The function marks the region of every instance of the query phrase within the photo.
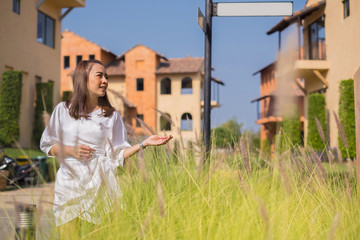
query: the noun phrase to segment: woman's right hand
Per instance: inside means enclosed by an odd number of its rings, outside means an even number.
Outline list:
[[[73,152],[72,156],[78,159],[86,160],[90,159],[93,155],[95,151],[96,150],[86,145],[82,144],[81,145],[73,147]]]

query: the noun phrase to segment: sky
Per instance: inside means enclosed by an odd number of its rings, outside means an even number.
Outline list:
[[[168,58],[199,57],[204,57],[204,34],[197,22],[197,7],[205,14],[205,0],[133,0],[129,1],[119,0],[87,0],[85,8],[74,8],[62,21],[62,31],[67,29],[109,50],[115,54],[120,55],[138,44],[142,44],[164,55]],[[257,131],[260,126],[256,124],[257,116],[257,110],[256,103],[251,103],[252,100],[260,96],[260,74],[253,76],[254,73],[276,60],[278,48],[278,34],[266,35],[266,32],[279,22],[283,17],[213,17],[212,54],[212,65],[214,69],[212,76],[221,79],[226,85],[220,87],[220,108],[216,108],[211,111],[211,127],[215,127],[233,118],[244,124],[243,127]],[[306,0],[293,0],[293,6],[294,12],[305,7]],[[227,0],[224,2],[239,2],[241,1]],[[248,3],[256,1],[247,0]]]

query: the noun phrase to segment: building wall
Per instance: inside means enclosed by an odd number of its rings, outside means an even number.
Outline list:
[[[339,87],[340,81],[352,78],[360,65],[360,43],[358,39],[360,39],[360,29],[359,25],[360,19],[360,2],[355,0],[350,0],[350,16],[344,19],[343,12],[343,6],[342,1],[327,1],[325,9],[319,10],[315,12],[305,19],[304,24],[304,47],[305,51],[304,55],[308,56],[308,31],[307,27],[324,13],[325,13],[326,60],[330,63],[329,71],[324,75],[329,85],[325,94],[327,107],[328,123],[328,134],[330,141],[330,145],[335,148],[338,144],[338,129],[333,115],[333,111],[338,112],[339,100]],[[308,94],[325,86],[314,76],[309,75],[306,80],[306,87]],[[305,129],[307,129],[307,110],[306,112]],[[308,106],[306,98],[305,104],[306,110]],[[308,133],[305,130],[305,135]]]
[[[109,100],[112,105],[120,114],[123,119],[124,117],[124,113],[125,109],[124,108],[124,103],[122,99],[118,95],[113,93],[113,91],[118,93],[125,97],[126,95],[125,80],[125,76],[110,76],[109,78],[108,85],[108,89],[107,93]]]
[[[77,55],[82,56],[82,60],[88,60],[90,55],[95,55],[95,59],[100,60],[105,66],[111,61],[115,60],[115,55],[108,52],[103,51],[101,47],[94,43],[93,43],[86,39],[75,34],[75,33],[66,30],[62,33],[61,46],[62,46],[61,51],[61,90],[60,88],[61,94],[65,91],[72,91],[73,87],[71,74],[73,70],[75,70],[77,64],[76,61]],[[66,69],[64,67],[64,56],[70,56],[70,67]]]
[[[144,114],[144,122],[155,131],[156,127],[156,114],[153,108],[156,108],[156,83],[155,70],[157,66],[157,56],[155,52],[148,48],[142,45],[139,45],[125,53],[125,74],[126,98],[132,102],[137,106],[137,114]],[[136,78],[144,78],[144,91],[136,91]],[[140,127],[136,127],[136,121],[135,117],[132,121],[132,125],[135,129],[138,134],[142,134],[144,130]]]
[[[156,79],[157,97],[157,109],[161,111],[170,115],[171,119],[175,125],[171,127],[171,131],[164,131],[167,135],[172,134],[176,139],[180,139],[181,136],[184,142],[186,142],[190,140],[193,141],[199,140],[201,136],[201,106],[200,101],[202,76],[198,73],[193,73],[191,74],[167,74],[169,75],[162,74],[157,75]],[[192,116],[192,130],[181,131],[181,135],[180,137],[181,121],[181,116],[185,113],[190,113]],[[181,80],[186,77],[190,77],[192,80],[193,94],[181,94]],[[171,94],[160,94],[161,82],[164,78],[169,78],[171,81]],[[157,114],[157,132],[160,133],[160,114]]]
[[[54,38],[55,42],[54,49],[37,41],[37,16],[38,12],[36,8],[37,0],[26,0],[21,1],[20,10],[20,16],[12,11],[13,0],[2,0],[0,3],[0,20],[2,23],[0,29],[0,74],[7,70],[15,70],[22,71],[23,75],[22,97],[20,119],[20,135],[19,142],[22,147],[30,147],[33,125],[35,82],[36,75],[42,78],[42,82],[54,81],[54,105],[58,102],[60,98],[59,92],[60,88],[60,41],[61,23],[58,18],[61,14],[61,9],[50,3],[50,1],[45,1],[38,9],[55,20]]]
[[[327,80],[329,83],[329,87],[326,94],[326,98],[329,115],[329,126],[331,130],[330,135],[330,142],[332,146],[337,146],[337,126],[335,120],[332,115],[333,111],[338,112],[339,100],[339,85],[341,80],[346,80],[354,77],[355,72],[360,66],[360,1],[356,0],[350,0],[350,16],[344,19],[343,14],[343,8],[342,1],[326,1],[326,22],[327,54],[330,64],[330,68],[327,74]]]

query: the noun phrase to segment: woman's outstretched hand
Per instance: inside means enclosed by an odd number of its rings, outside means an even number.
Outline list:
[[[169,142],[173,137],[172,135],[168,136],[164,136],[152,135],[144,140],[143,143],[144,146],[156,146],[163,145]]]

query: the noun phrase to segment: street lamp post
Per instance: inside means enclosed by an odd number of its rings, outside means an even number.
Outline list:
[[[211,70],[212,26],[212,16],[224,17],[245,16],[291,16],[293,13],[293,2],[252,2],[230,3],[213,3],[212,0],[206,0],[205,11],[206,13],[205,17],[198,8],[198,22],[205,35],[205,45],[204,78],[204,98],[203,133],[205,148],[205,159],[209,158],[210,148],[211,120]]]

